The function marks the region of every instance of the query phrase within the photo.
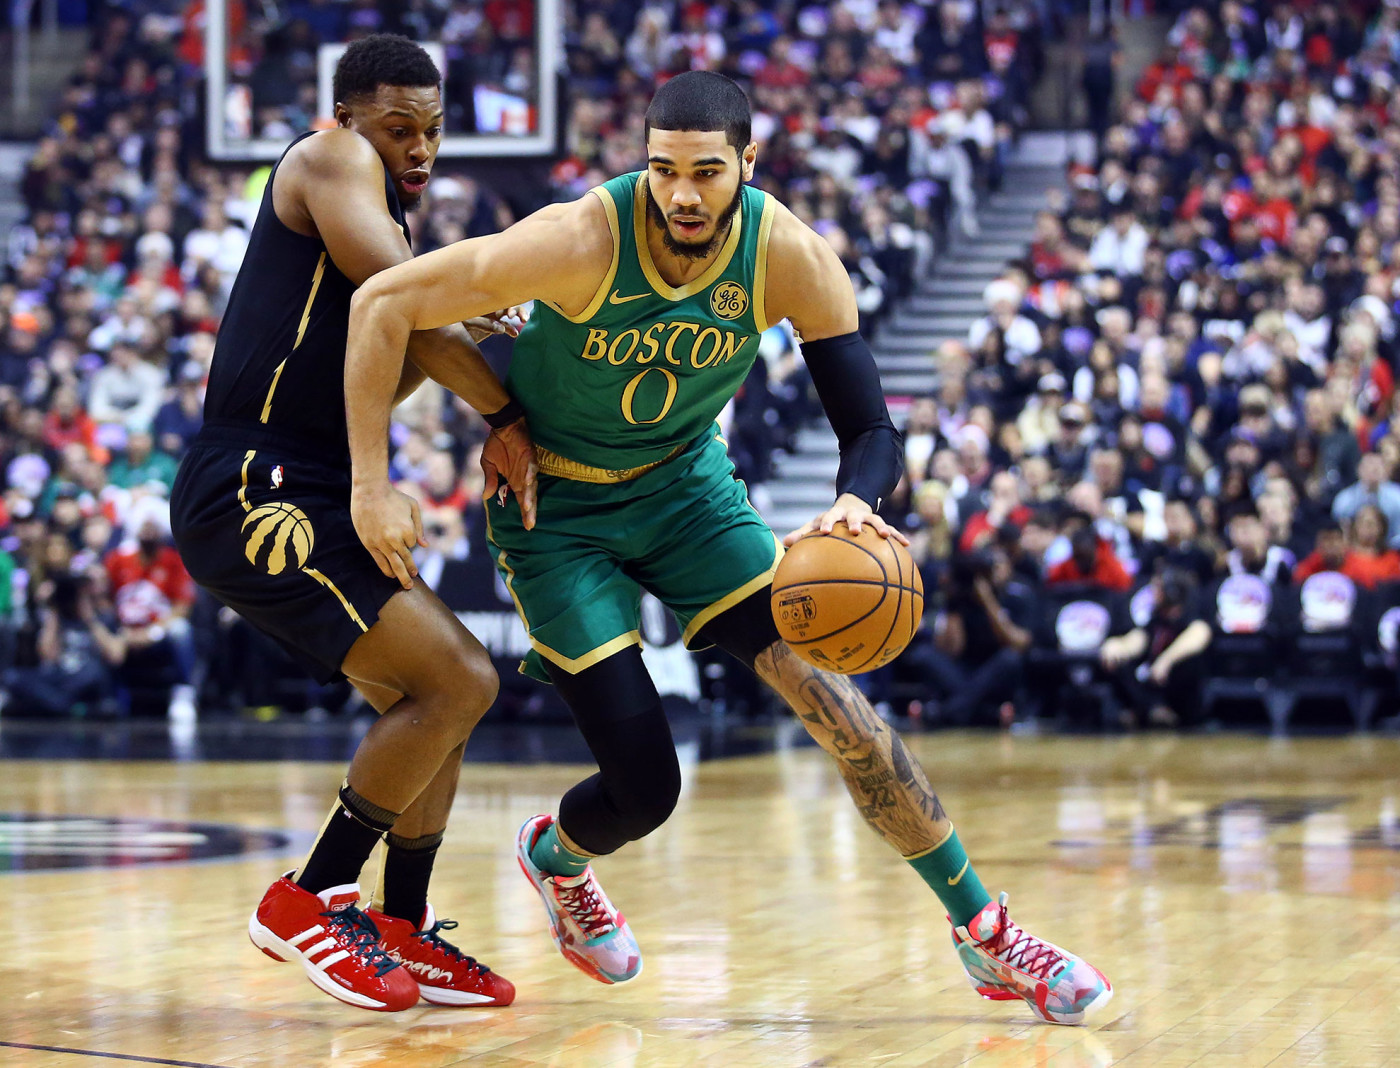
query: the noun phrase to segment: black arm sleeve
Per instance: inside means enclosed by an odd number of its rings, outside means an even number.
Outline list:
[[[840,336],[802,343],[803,354],[824,410],[838,438],[840,457],[836,486],[838,494],[851,493],[876,510],[897,485],[903,471],[903,443],[889,416],[878,372],[871,350],[857,331]]]

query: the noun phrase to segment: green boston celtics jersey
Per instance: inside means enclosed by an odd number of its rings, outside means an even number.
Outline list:
[[[535,444],[572,461],[614,471],[656,462],[705,431],[743,382],[758,351],[758,337],[767,326],[763,304],[768,239],[775,203],[767,194],[746,186],[722,249],[702,276],[677,288],[667,284],[656,269],[646,243],[646,174],[631,172],[589,191],[603,203],[614,240],[614,260],[587,308],[573,317],[537,300],[530,321],[517,339],[507,381],[508,390],[525,408]]]

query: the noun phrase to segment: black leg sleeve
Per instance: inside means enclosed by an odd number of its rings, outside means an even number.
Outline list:
[[[546,661],[551,680],[571,711],[600,771],[572,787],[561,800],[559,823],[567,837],[587,852],[600,855],[612,853],[627,842],[640,839],[659,827],[669,816],[678,800],[681,782],[678,758],[661,700],[643,664],[639,647],[631,646],[573,675]]]
[[[700,645],[714,645],[738,659],[746,668],[752,670],[757,656],[781,640],[772,616],[769,587],[765,587],[717,616],[702,627],[696,636]]]

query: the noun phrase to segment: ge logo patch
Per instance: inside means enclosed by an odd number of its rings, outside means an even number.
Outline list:
[[[712,292],[710,301],[712,312],[725,321],[737,319],[748,309],[749,299],[744,287],[737,283],[729,281],[716,286]]]
[[[0,813],[0,871],[73,869],[173,863],[287,849],[292,837],[280,832],[251,830],[229,825],[132,819]]]

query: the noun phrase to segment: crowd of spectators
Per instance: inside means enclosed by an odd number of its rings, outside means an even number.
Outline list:
[[[231,87],[226,114],[228,135],[234,140],[288,140],[318,120],[319,51],[322,45],[337,45],[371,33],[393,33],[442,47],[445,126],[454,134],[525,135],[540,130],[540,71],[537,0],[494,0],[452,3],[441,0],[413,0],[407,3],[349,2],[342,0],[299,0],[287,5],[229,0],[228,80]],[[180,57],[196,67],[204,61],[202,3],[186,7],[181,25]]]
[[[754,135],[762,149],[755,183],[773,193],[826,237],[851,272],[866,328],[912,289],[950,229],[974,235],[977,188],[996,187],[1013,131],[1026,120],[1028,94],[1043,65],[1038,7],[1022,3],[1003,4],[984,20],[982,5],[951,0],[938,3],[849,2],[800,6],[747,0],[699,0],[667,6],[585,2],[565,5],[570,84],[577,87],[567,121],[567,155],[555,167],[551,178],[558,197],[574,197],[606,177],[640,166],[640,123],[656,81],[683,70],[715,69],[738,79],[749,90],[754,106]]]
[[[752,0],[701,0],[672,4],[584,2],[564,4],[568,83],[574,88],[565,125],[565,153],[549,173],[552,198],[572,199],[610,176],[643,166],[642,119],[655,84],[682,70],[709,69],[731,75],[747,88],[754,106],[754,136],[761,148],[754,184],[772,193],[826,238],[846,267],[856,291],[861,328],[868,336],[896,303],[908,295],[955,233],[976,234],[978,191],[997,188],[1012,135],[1027,119],[1027,97],[1043,66],[1039,8],[1029,3],[1002,4],[983,19],[983,5],[955,0],[938,3],[854,2],[799,6]],[[763,360],[741,394],[727,433],[739,471],[755,486],[771,476],[774,451],[791,447],[796,429],[817,413],[791,332],[774,328],[763,338]]]
[[[1200,595],[1244,574],[1282,591],[1335,572],[1363,591],[1400,580],[1400,415],[1396,407],[1400,274],[1400,9],[1373,4],[1245,4],[1187,8],[1121,110],[1097,108],[1098,149],[1040,215],[1028,251],[985,290],[987,315],[935,354],[935,389],[908,404],[905,482],[885,510],[908,530],[935,597],[930,630],[891,673],[930,721],[979,722],[1013,719],[1037,640],[1036,608],[1059,589],[1147,590],[1097,656],[1120,681],[1124,705],[1167,723],[1189,715],[1210,613]],[[184,715],[204,680],[203,702],[279,703],[267,644],[193,589],[168,544],[168,493],[180,455],[200,426],[202,392],[219,320],[268,171],[212,166],[200,153],[198,9],[107,7],[21,182],[27,217],[7,235],[0,314],[0,666],[11,712],[115,712],[154,694]],[[760,181],[826,237],[850,270],[867,330],[915,285],[951,232],[976,233],[976,191],[993,187],[1041,66],[1038,6],[861,2],[800,6],[740,0],[683,4],[565,4],[565,149],[538,189],[499,194],[446,165],[414,227],[419,249],[499,229],[542,200],[567,198],[640,162],[640,120],[652,86],[678,70],[712,68],[737,76],[753,95]],[[233,77],[252,97],[250,134],[288,138],[312,119],[307,62],[318,44],[385,27],[438,38],[447,49],[449,81],[509,80],[524,69],[532,6],[523,0],[387,5],[311,0],[281,8],[234,4]],[[427,387],[397,413],[394,471],[425,503],[428,576],[479,542],[475,452],[484,433],[479,418],[440,390]],[[727,419],[740,472],[757,484],[815,409],[791,336],[776,328]]]
[[[1400,578],[1400,417],[1395,386],[1400,300],[1400,10],[1390,3],[1225,3],[1185,9],[1123,108],[1104,127],[1095,159],[1070,168],[1067,193],[1052,196],[1025,254],[985,290],[987,312],[964,341],[948,341],[936,353],[937,388],[908,409],[906,484],[888,512],[909,524],[926,578],[942,573],[949,598],[932,635],[904,664],[935,697],[929,714],[959,720],[1012,716],[1013,679],[1030,642],[1027,602],[1073,583],[1126,593],[1147,585],[1158,608],[1140,608],[1149,628],[1105,644],[1101,660],[1150,685],[1123,700],[1162,723],[1193,715],[1192,688],[1167,682],[1206,648],[1215,607],[1199,601],[1229,576],[1254,575],[1282,594],[1321,572],[1341,572],[1362,593]]]
[[[201,682],[200,706],[286,703],[269,644],[192,588],[168,542],[168,492],[181,454],[201,425],[202,393],[218,325],[266,180],[267,168],[213,166],[202,154],[203,5],[143,0],[96,8],[90,49],[68,82],[21,181],[26,218],[7,235],[0,310],[0,663],[8,712],[111,714],[172,693],[171,710],[186,716]],[[442,160],[424,211],[412,218],[419,250],[498,230],[544,201],[576,196],[593,183],[641,164],[641,116],[654,84],[680,70],[711,67],[738,76],[755,98],[760,181],[826,235],[853,273],[867,327],[910,288],[949,225],[972,231],[975,190],[998,180],[1001,157],[1040,64],[1034,6],[1012,3],[983,19],[979,5],[953,0],[936,5],[854,2],[803,7],[748,0],[644,4],[565,3],[565,151],[539,187],[493,191]],[[313,122],[316,47],[381,29],[442,42],[447,58],[449,122],[464,132],[483,128],[470,109],[482,98],[451,89],[488,83],[531,99],[534,4],[528,0],[421,0],[408,4],[311,0],[276,6],[234,0],[230,7],[230,81],[246,92],[248,136],[289,139]],[[485,431],[474,413],[430,385],[396,413],[394,471],[426,504],[425,575],[466,554],[479,538],[475,454]],[[764,339],[763,358],[729,414],[736,461],[752,484],[771,473],[771,457],[815,411],[791,336],[779,330]]]

